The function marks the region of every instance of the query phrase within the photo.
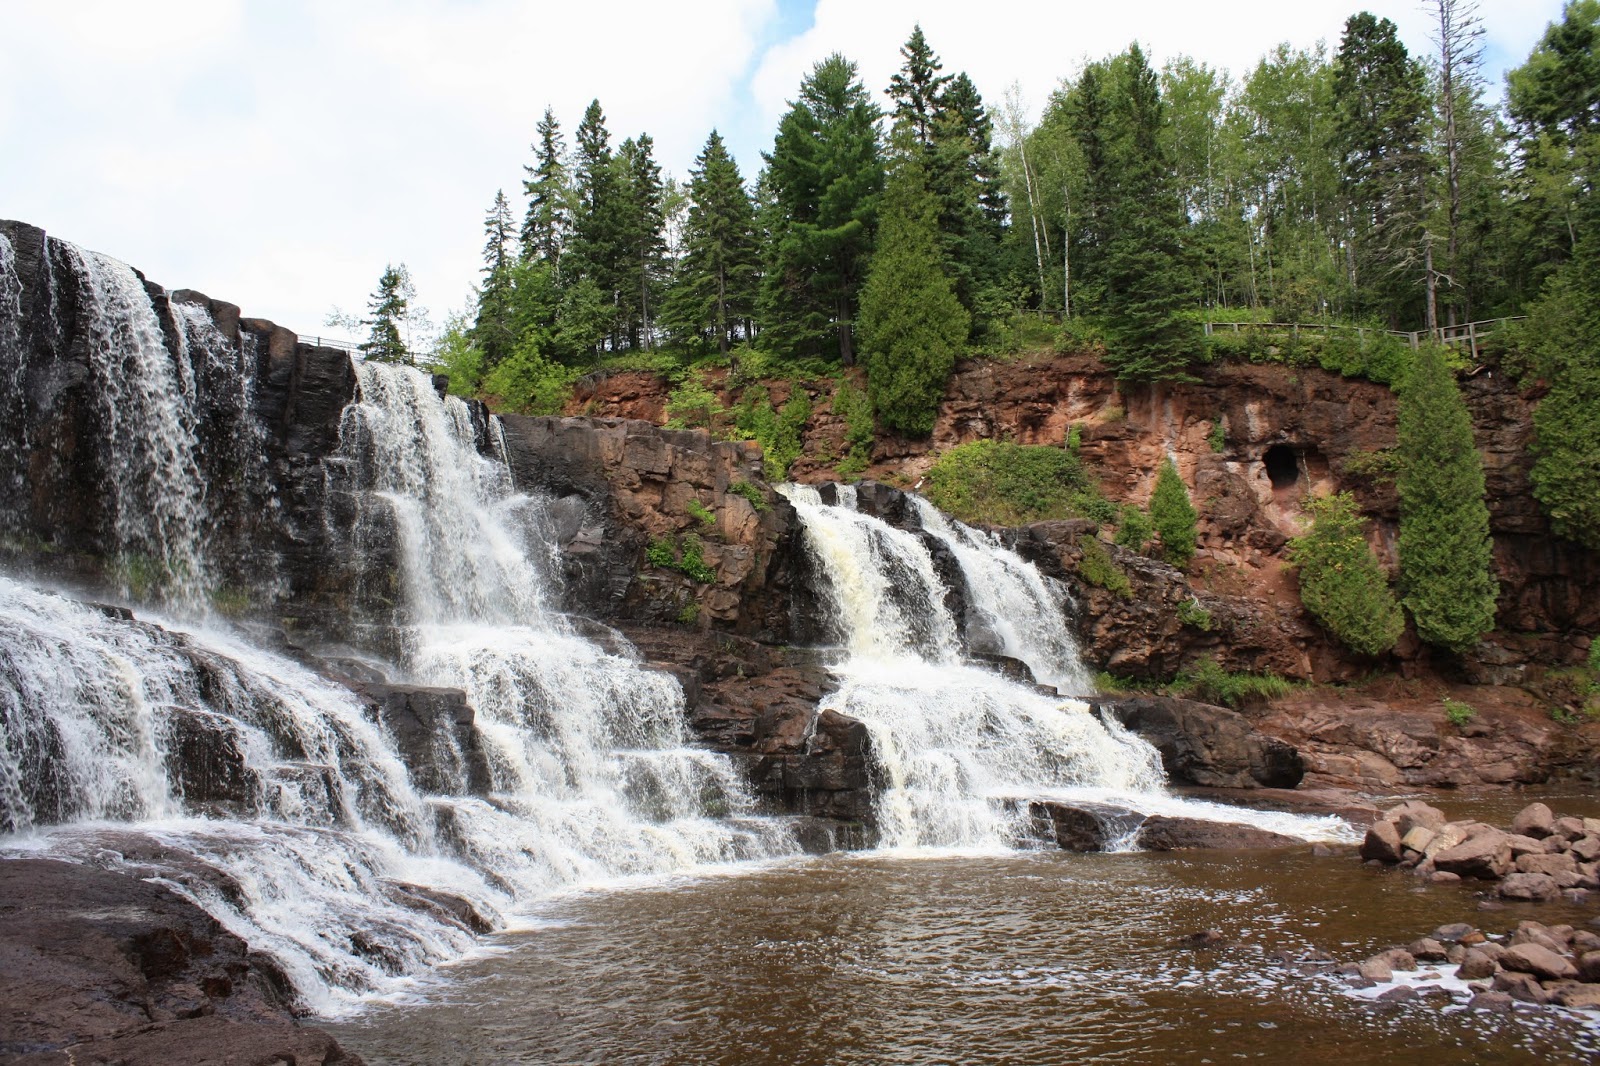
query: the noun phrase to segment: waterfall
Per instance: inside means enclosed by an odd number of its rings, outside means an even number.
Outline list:
[[[930,553],[921,538],[854,510],[849,494],[836,506],[825,505],[816,489],[795,485],[784,489],[803,522],[807,548],[824,576],[825,597],[848,656],[834,668],[840,686],[823,704],[862,721],[869,728],[885,784],[877,804],[883,842],[894,847],[1005,847],[1026,835],[1026,800],[1072,789],[1131,794],[1160,792],[1163,778],[1158,755],[1150,745],[1098,719],[1082,701],[1054,697],[962,660],[952,617]],[[1063,622],[1048,622],[1042,615],[1062,602],[1024,561],[999,546],[940,519],[930,532],[954,549],[971,595],[1005,635],[1008,653],[1029,663],[1042,677],[1076,686],[1085,675]]]
[[[488,753],[497,808],[459,812],[468,823],[507,809],[515,814],[514,824],[493,826],[475,846],[531,855],[516,872],[516,883],[535,888],[788,853],[796,847],[783,823],[754,816],[754,801],[727,757],[690,746],[682,691],[673,677],[602,649],[579,634],[553,607],[551,542],[543,502],[514,492],[505,463],[478,450],[492,428],[476,426],[466,403],[437,395],[428,377],[414,370],[367,362],[360,367],[360,398],[346,410],[341,449],[361,489],[361,540],[383,540],[390,527],[397,542],[406,611],[405,659],[418,681],[467,691]]]

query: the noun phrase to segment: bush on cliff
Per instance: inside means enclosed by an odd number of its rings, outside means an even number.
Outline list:
[[[577,375],[576,371],[544,357],[532,338],[522,342],[482,380],[482,393],[496,402],[493,406],[516,413],[538,415],[559,415],[570,397],[572,385]]]
[[[1419,636],[1428,643],[1457,653],[1470,649],[1493,627],[1498,586],[1495,578],[1482,464],[1473,441],[1471,421],[1452,374],[1435,347],[1423,347],[1399,395],[1398,430],[1400,517],[1399,546],[1403,602],[1415,620]]]
[[[1404,620],[1398,599],[1390,589],[1387,577],[1363,535],[1363,524],[1353,496],[1345,493],[1309,501],[1313,523],[1307,533],[1289,541],[1288,557],[1299,569],[1300,597],[1305,607],[1340,643],[1361,654],[1375,657],[1391,649],[1404,631]]]
[[[1114,521],[1118,510],[1102,498],[1077,458],[1064,449],[993,441],[973,441],[942,453],[928,474],[924,488],[927,498],[942,510],[965,522],[1011,526],[1052,519],[1087,517],[1104,522]]]
[[[1163,462],[1151,500],[1149,509],[1151,521],[1160,541],[1162,557],[1169,563],[1180,568],[1186,567],[1195,552],[1197,537],[1197,513],[1171,458]]]

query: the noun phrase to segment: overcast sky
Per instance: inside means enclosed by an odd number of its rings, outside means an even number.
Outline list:
[[[898,49],[918,20],[949,73],[965,69],[993,107],[1014,82],[1035,114],[1059,79],[1137,38],[1159,63],[1181,52],[1239,75],[1278,41],[1334,46],[1358,0],[1131,0],[723,0],[546,2],[526,0],[0,0],[0,213],[125,260],[168,288],[193,287],[307,335],[321,332],[332,305],[359,312],[387,262],[405,262],[435,319],[468,303],[482,244],[482,218],[497,188],[504,188],[520,218],[522,170],[540,113],[553,105],[568,138],[591,97],[601,100],[614,141],[648,131],[665,170],[684,178],[711,127],[722,129],[751,180],[782,112],[813,62],[836,50],[858,63],[868,88],[881,90],[900,61]],[[1498,96],[1504,69],[1519,64],[1561,7],[1560,0],[1481,0],[1491,91]],[[1432,50],[1422,0],[1377,0],[1367,8],[1394,20],[1413,55]]]

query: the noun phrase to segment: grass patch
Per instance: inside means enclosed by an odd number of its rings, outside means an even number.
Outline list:
[[[1447,720],[1458,729],[1465,726],[1477,716],[1475,709],[1467,703],[1448,698],[1442,701]]]
[[[1077,566],[1077,573],[1091,585],[1108,590],[1124,600],[1132,598],[1131,583],[1126,575],[1117,565],[1104,545],[1095,537],[1085,536],[1080,539],[1081,556]]]
[[[1168,688],[1174,694],[1197,700],[1224,705],[1236,709],[1249,705],[1257,705],[1290,694],[1295,684],[1284,678],[1270,673],[1228,672],[1212,659],[1203,659],[1189,673],[1180,674]]]
[[[751,504],[752,508],[758,513],[764,513],[770,510],[770,506],[760,488],[751,482],[742,481],[731,484],[728,488],[728,492],[741,497]]]

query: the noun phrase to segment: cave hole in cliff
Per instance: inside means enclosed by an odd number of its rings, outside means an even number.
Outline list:
[[[1269,447],[1263,456],[1263,462],[1272,487],[1276,490],[1295,488],[1300,479],[1299,461],[1294,449],[1288,445],[1278,444]]]

